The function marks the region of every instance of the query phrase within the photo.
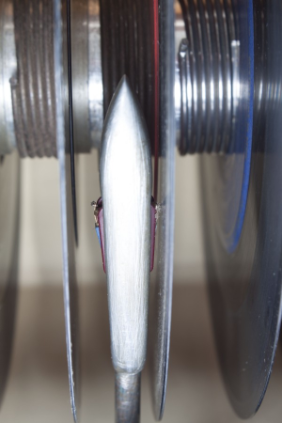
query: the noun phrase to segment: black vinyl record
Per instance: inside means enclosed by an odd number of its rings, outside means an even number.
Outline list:
[[[240,181],[240,170],[237,165],[244,154],[240,151],[230,156],[206,156],[202,158],[201,169],[203,194],[209,293],[218,357],[229,398],[235,410],[240,417],[247,418],[256,412],[262,402],[270,377],[280,330],[281,310],[282,234],[282,144],[281,140],[282,128],[282,45],[281,41],[282,25],[282,4],[280,0],[258,0],[248,3],[253,9],[253,15],[248,17],[249,37],[253,37],[253,66],[250,51],[248,66],[253,69],[253,78],[253,82],[252,112],[252,141],[250,145],[249,170]],[[234,198],[241,196],[240,204],[234,224]],[[240,1],[235,1],[235,6],[240,9]],[[240,135],[247,139],[247,132]]]

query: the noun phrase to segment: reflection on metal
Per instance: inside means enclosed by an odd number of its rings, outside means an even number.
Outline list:
[[[107,279],[111,337],[111,348],[113,365],[117,373],[138,374],[143,368],[146,357],[150,260],[151,228],[151,196],[152,184],[150,148],[147,130],[138,102],[130,88],[128,79],[123,77],[116,91],[108,111],[103,132],[101,158],[100,165],[105,234],[105,245],[107,269]]]
[[[15,81],[17,68],[15,45],[13,13],[13,2],[8,0],[4,1],[0,1],[0,90],[1,94],[0,99],[0,155],[8,154],[15,148],[16,142],[15,137],[13,113],[11,93],[11,85],[13,85]]]

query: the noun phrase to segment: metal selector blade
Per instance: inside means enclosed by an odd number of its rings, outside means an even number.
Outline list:
[[[148,133],[139,105],[131,89],[127,78],[123,77],[116,91],[108,111],[103,132],[101,160],[101,183],[104,213],[105,247],[109,309],[111,334],[111,345],[113,365],[117,373],[116,386],[120,393],[119,381],[124,379],[119,375],[137,375],[142,371],[146,357],[149,282],[150,266],[151,224],[151,159]],[[122,421],[125,406],[130,408],[133,403],[127,401],[128,391],[125,398],[119,393],[117,404],[117,421]],[[134,383],[129,386],[139,390],[139,383]],[[134,401],[134,408],[139,415],[139,409]],[[131,421],[139,421],[137,416]]]

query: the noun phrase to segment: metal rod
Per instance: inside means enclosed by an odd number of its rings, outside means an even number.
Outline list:
[[[116,415],[116,423],[139,423],[140,419],[140,395],[141,377],[141,373],[136,374],[116,373],[115,386]]]

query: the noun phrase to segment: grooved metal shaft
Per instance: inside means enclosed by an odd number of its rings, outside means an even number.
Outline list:
[[[48,0],[14,0],[14,18],[18,72],[17,77],[12,79],[11,83],[13,108],[16,138],[19,154],[23,157],[57,156],[55,109],[54,67],[53,50],[54,41],[53,36],[53,2]]]
[[[181,41],[179,52],[179,60],[181,103],[181,134],[179,142],[179,149],[181,154],[191,153],[212,152],[221,153],[233,151],[233,134],[238,103],[238,64],[240,47],[236,39],[234,14],[231,0],[180,0],[184,20],[187,39]]]
[[[7,0],[13,3],[13,8],[10,7],[10,22],[7,32],[7,24],[0,26],[3,41],[1,69],[5,82],[11,92],[12,121],[9,129],[11,139],[16,138],[16,144],[21,157],[49,157],[57,155],[56,123],[56,95],[54,77],[54,45],[57,41],[54,37],[54,17],[53,2],[49,0]],[[103,93],[100,52],[100,33],[99,0],[72,0],[70,9],[62,7],[64,43],[64,76],[63,97],[65,113],[73,123],[66,134],[70,136],[72,130],[76,152],[89,152],[92,146],[99,146],[100,142],[103,117],[102,103]],[[7,78],[8,69],[6,55],[8,47],[10,52],[8,57],[10,61],[13,54],[12,48],[14,43],[16,52],[15,71],[9,62],[11,75]],[[5,102],[5,117],[9,111],[9,103],[8,98]],[[10,149],[14,147],[15,142],[11,142]]]

